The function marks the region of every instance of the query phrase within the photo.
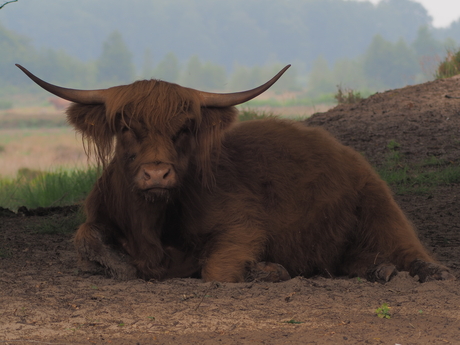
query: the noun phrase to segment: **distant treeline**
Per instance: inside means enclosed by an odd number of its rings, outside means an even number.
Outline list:
[[[72,87],[83,88],[103,87],[126,83],[141,78],[156,78],[204,90],[229,91],[248,89],[263,83],[280,70],[284,66],[276,63],[263,66],[249,67],[236,65],[231,73],[227,73],[226,67],[210,62],[203,62],[196,54],[182,64],[174,53],[169,53],[155,65],[150,53],[146,52],[142,67],[139,71],[134,65],[132,55],[119,32],[112,32],[103,44],[101,55],[95,61],[84,62],[60,50],[37,50],[31,45],[29,40],[0,26],[0,50],[2,54],[0,61],[0,90],[7,94],[25,92],[34,92],[38,89],[13,64],[19,62],[39,76],[50,82]],[[376,35],[364,53],[354,59],[340,58],[331,66],[324,57],[317,58],[309,73],[303,73],[294,65],[273,88],[276,92],[306,90],[306,96],[315,97],[321,94],[334,92],[338,84],[360,90],[378,90],[397,87],[433,79],[435,71],[446,51],[446,46],[454,46],[454,42],[449,40],[442,42],[434,39],[427,27],[421,27],[416,38],[410,45],[401,39],[394,44]]]
[[[230,70],[237,64],[248,66],[260,66],[275,61],[286,63],[304,64],[301,69],[309,70],[319,54],[332,64],[341,58],[354,58],[364,52],[376,34],[380,34],[385,40],[396,42],[401,38],[410,43],[416,38],[418,28],[428,26],[434,38],[443,41],[449,37],[456,39],[460,36],[460,20],[445,29],[431,28],[432,19],[421,4],[411,0],[381,0],[377,6],[365,1],[325,0],[242,0],[223,1],[209,0],[117,0],[70,0],[48,1],[21,0],[0,11],[0,21],[7,28],[31,38],[35,46],[61,49],[83,61],[95,60],[100,56],[102,44],[113,31],[117,30],[121,32],[137,66],[141,67],[145,51],[150,50],[156,63],[171,51],[183,63],[195,54],[205,61],[212,61]]]
[[[431,19],[422,5],[408,0],[385,0],[376,5],[366,2],[335,0],[298,0],[294,1],[252,0],[215,1],[211,0],[142,0],[113,2],[108,0],[61,0],[57,2],[42,2],[22,0],[0,11],[0,90],[5,94],[20,92],[33,92],[37,90],[13,64],[20,63],[48,81],[72,87],[92,88],[130,82],[139,78],[158,78],[205,90],[230,91],[249,88],[264,82],[288,62],[294,65],[274,88],[275,92],[307,90],[309,95],[333,92],[338,84],[357,89],[377,90],[397,87],[432,79],[437,66],[449,49],[454,50],[457,43],[451,37],[460,37],[460,20],[445,29],[431,28]]]

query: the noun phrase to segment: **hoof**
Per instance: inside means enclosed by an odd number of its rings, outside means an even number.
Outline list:
[[[417,275],[420,282],[426,282],[436,280],[456,280],[455,276],[450,273],[447,267],[436,263],[422,261],[417,259],[412,262],[410,266],[410,270],[409,272],[411,276]]]
[[[244,281],[255,281],[253,280],[268,282],[276,282],[285,281],[291,279],[291,276],[283,266],[279,264],[268,262],[260,262],[255,264],[250,267]]]
[[[375,281],[383,283],[385,283],[389,281],[396,275],[397,275],[398,271],[394,265],[388,264],[380,264],[373,268],[368,271],[367,275],[367,279],[370,281]]]

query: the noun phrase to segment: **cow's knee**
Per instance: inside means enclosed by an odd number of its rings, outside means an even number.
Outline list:
[[[99,274],[104,273],[117,279],[124,280],[133,279],[137,277],[137,270],[129,261],[129,257],[116,248],[108,244],[102,232],[97,226],[85,223],[78,229],[74,239],[74,243],[79,259],[79,267],[82,271],[94,274]]]

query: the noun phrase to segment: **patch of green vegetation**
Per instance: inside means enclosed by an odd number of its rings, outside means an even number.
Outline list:
[[[340,84],[338,85],[337,86],[337,93],[333,97],[337,100],[338,104],[352,104],[357,103],[363,99],[360,92],[355,91],[349,88],[345,88]]]
[[[249,101],[244,104],[245,106],[254,107],[261,107],[265,106],[272,107],[280,107],[303,106],[307,106],[309,107],[320,104],[332,105],[335,103],[333,94],[321,94],[320,96],[314,97],[305,97],[305,94],[303,97],[281,100],[275,99],[273,98],[261,100],[262,99],[254,99]]]
[[[303,322],[295,320],[296,319],[290,319],[292,320],[284,321],[284,323],[293,324],[302,324]]]
[[[41,117],[23,116],[20,115],[12,117],[11,116],[5,117],[0,117],[0,128],[5,129],[13,129],[18,128],[22,129],[37,128],[45,128],[68,127],[69,125],[65,117],[65,116],[60,117],[52,116],[39,116]]]
[[[391,317],[390,309],[391,309],[387,303],[383,303],[380,307],[375,310],[375,312],[379,318],[381,318],[390,319]]]
[[[391,139],[387,146],[389,153],[385,162],[378,170],[379,175],[392,187],[396,194],[402,195],[411,193],[414,194],[424,194],[429,193],[432,188],[441,185],[447,185],[453,183],[460,183],[460,166],[451,162],[447,162],[432,156],[419,163],[408,163],[404,161],[400,153],[400,144]]]
[[[460,50],[456,52],[448,49],[446,58],[439,65],[436,71],[435,75],[436,79],[448,78],[456,75],[460,74]]]
[[[0,206],[13,210],[17,210],[21,205],[30,208],[71,205],[81,202],[87,195],[93,186],[100,174],[100,169],[96,168],[91,168],[87,170],[60,170],[48,172],[44,172],[27,169],[20,169],[17,174],[16,178],[0,178]]]
[[[240,121],[257,120],[263,119],[277,117],[272,113],[262,111],[258,111],[250,110],[246,109],[239,112],[238,120]]]

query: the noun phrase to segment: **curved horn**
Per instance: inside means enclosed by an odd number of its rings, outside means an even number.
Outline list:
[[[16,66],[22,70],[25,74],[37,84],[44,89],[49,92],[59,97],[67,100],[73,102],[83,104],[101,104],[105,103],[105,89],[95,90],[80,90],[61,87],[51,84],[37,77],[20,65],[16,63]]]
[[[225,107],[234,106],[243,103],[252,99],[256,97],[265,91],[273,85],[284,73],[291,65],[287,65],[275,76],[270,80],[264,84],[256,88],[249,90],[241,92],[229,93],[212,93],[199,91],[203,99],[201,105],[205,107]]]

